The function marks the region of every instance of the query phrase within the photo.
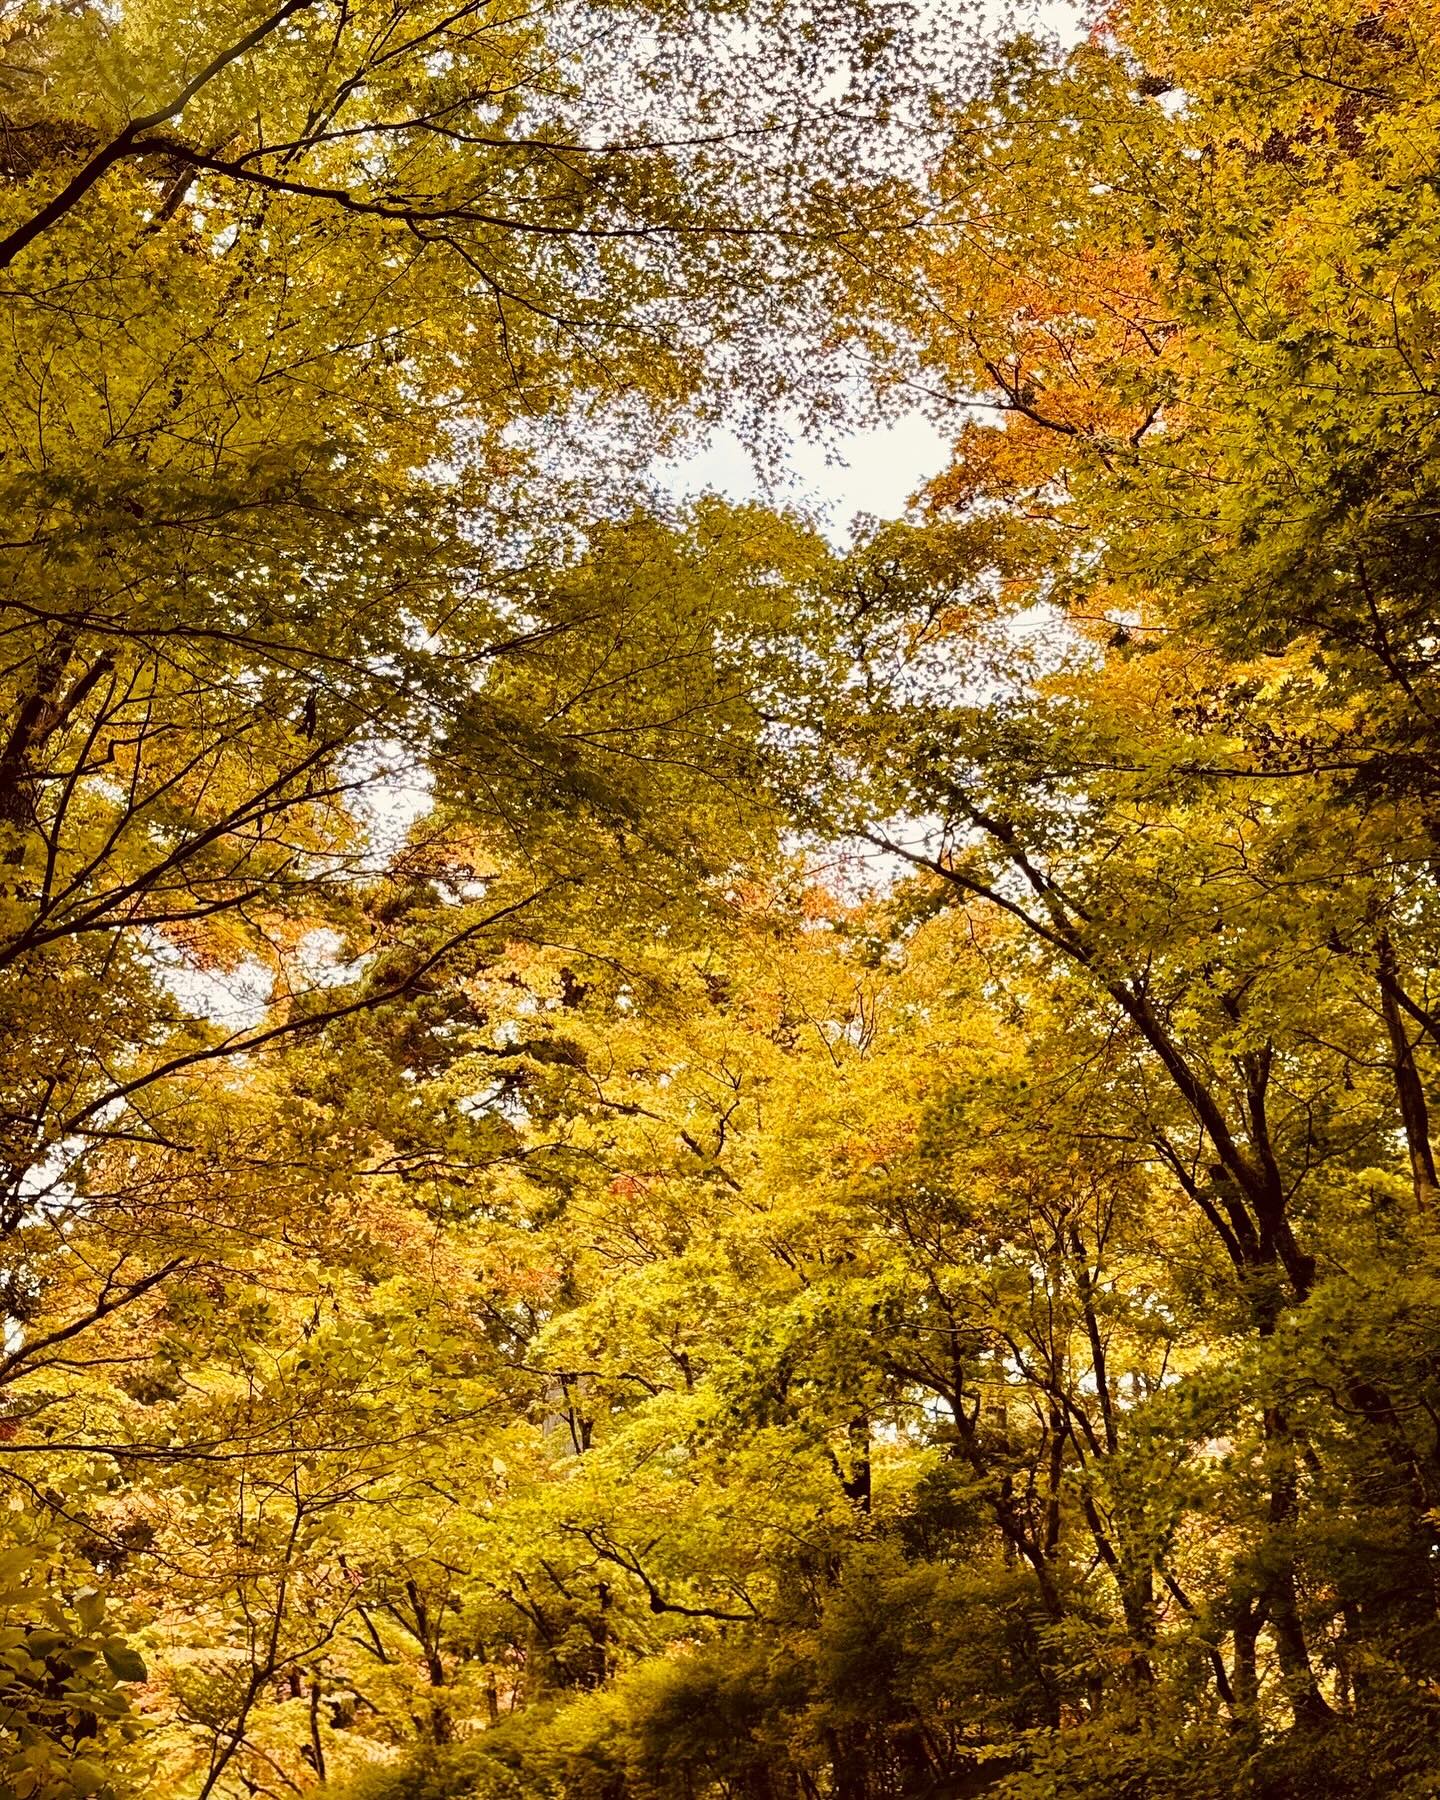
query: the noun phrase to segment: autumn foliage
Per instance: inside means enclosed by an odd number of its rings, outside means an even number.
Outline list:
[[[1070,35],[863,0],[282,0],[0,0],[0,1800],[965,1800],[1419,1800],[1440,1791],[1440,1191],[1432,1119],[1440,1067],[1440,412],[1440,21],[1427,5],[1140,0],[1079,21]],[[783,505],[666,498],[666,460],[723,422],[757,451],[917,404],[954,445],[901,520],[860,519],[846,548]]]

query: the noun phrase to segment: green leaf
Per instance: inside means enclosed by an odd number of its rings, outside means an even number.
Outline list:
[[[96,1631],[102,1622],[105,1610],[105,1597],[96,1589],[86,1589],[76,1596],[75,1611],[85,1631],[90,1632]]]
[[[148,1680],[148,1672],[142,1656],[132,1647],[123,1644],[105,1645],[103,1652],[106,1663],[117,1680],[131,1682],[144,1682]]]

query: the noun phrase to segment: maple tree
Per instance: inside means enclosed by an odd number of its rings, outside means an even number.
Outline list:
[[[1440,1190],[1432,1125],[1440,1031],[1432,589],[1435,27],[1425,6],[1122,4],[1073,44],[851,1],[517,6],[505,0],[284,0],[284,4],[0,3],[0,482],[6,502],[0,703],[0,1298],[0,1795],[603,1800],[1394,1796],[1433,1794],[1440,1653]],[[653,460],[723,418],[763,449],[785,408],[817,422],[844,409],[859,366],[881,406],[920,392],[956,446],[903,522],[862,521],[848,550],[774,508],[657,495]]]

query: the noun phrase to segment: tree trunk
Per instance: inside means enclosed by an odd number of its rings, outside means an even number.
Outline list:
[[[1423,1214],[1434,1213],[1439,1185],[1430,1134],[1427,1101],[1397,997],[1400,986],[1395,951],[1388,932],[1380,932],[1377,944],[1377,971],[1383,1017],[1391,1050],[1393,1079],[1407,1147],[1417,1208]]]

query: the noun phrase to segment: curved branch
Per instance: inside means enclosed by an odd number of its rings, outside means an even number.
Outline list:
[[[317,0],[284,0],[276,11],[218,54],[167,103],[148,114],[130,121],[114,139],[100,149],[67,185],[28,220],[0,241],[0,269],[8,266],[16,257],[62,218],[120,161],[145,152],[140,143],[143,134],[155,130],[178,117],[190,100],[222,72],[255,48],[291,17],[315,4]]]

